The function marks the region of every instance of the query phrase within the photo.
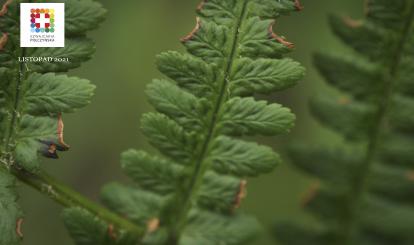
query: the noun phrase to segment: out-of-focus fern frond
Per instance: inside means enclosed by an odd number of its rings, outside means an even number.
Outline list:
[[[304,207],[317,218],[317,224],[307,225],[291,224],[279,224],[277,230],[277,237],[283,244],[296,245],[315,244],[326,245],[402,245],[413,244],[414,210],[412,195],[414,191],[414,122],[413,118],[414,106],[414,45],[414,0],[367,0],[366,5],[366,18],[357,21],[349,18],[330,17],[330,22],[334,32],[343,42],[352,48],[347,55],[340,54],[320,53],[315,56],[315,64],[330,85],[338,89],[341,95],[320,95],[311,100],[311,109],[314,116],[324,125],[345,137],[345,145],[333,148],[329,146],[313,147],[297,145],[291,147],[291,156],[294,164],[306,172],[319,179],[319,184],[313,187],[304,202]]]

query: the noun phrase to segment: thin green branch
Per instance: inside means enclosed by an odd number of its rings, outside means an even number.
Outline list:
[[[223,67],[225,71],[220,84],[220,93],[215,102],[215,106],[209,120],[206,137],[198,154],[194,158],[195,166],[191,177],[191,181],[184,192],[184,197],[178,200],[182,202],[178,206],[175,216],[170,220],[169,240],[168,244],[178,244],[178,240],[187,220],[187,216],[198,190],[202,183],[203,178],[206,172],[209,168],[209,164],[206,161],[206,155],[211,146],[213,140],[216,136],[218,117],[223,105],[226,100],[226,96],[228,85],[229,76],[231,75],[231,71],[233,67],[234,60],[237,56],[237,49],[241,27],[243,22],[246,17],[247,8],[249,0],[243,0],[241,4],[240,14],[233,28],[233,34],[231,44],[229,48],[229,55],[226,59]]]
[[[114,226],[117,229],[121,229],[132,233],[139,237],[143,236],[145,232],[145,229],[136,225],[101,206],[91,201],[74,190],[58,181],[46,173],[42,171],[36,174],[33,174],[21,169],[14,167],[10,171],[22,182],[42,193],[63,206],[68,208],[75,207],[83,208],[107,223]]]
[[[402,32],[400,40],[393,56],[391,64],[387,73],[384,78],[385,86],[380,100],[376,117],[376,123],[369,135],[369,142],[367,148],[367,153],[365,159],[358,172],[359,174],[356,179],[353,189],[355,196],[350,205],[348,219],[346,223],[344,244],[347,245],[352,244],[352,236],[356,233],[355,218],[356,214],[355,213],[364,193],[365,193],[368,188],[367,184],[367,180],[372,168],[375,163],[375,157],[378,151],[379,140],[382,133],[386,128],[388,113],[390,105],[397,79],[398,71],[404,51],[404,48],[407,43],[411,29],[412,29],[414,20],[414,4],[411,4],[408,17]]]

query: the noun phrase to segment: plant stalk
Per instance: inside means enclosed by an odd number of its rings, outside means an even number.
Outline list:
[[[16,176],[19,180],[50,198],[56,202],[67,208],[78,207],[83,208],[107,223],[114,226],[115,228],[125,230],[134,234],[139,237],[143,236],[145,232],[143,228],[138,226],[90,200],[74,190],[58,181],[42,170],[35,174],[28,172],[23,169],[18,169],[16,166],[11,169],[12,174]]]

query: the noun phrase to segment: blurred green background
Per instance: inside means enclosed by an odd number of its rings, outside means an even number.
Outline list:
[[[195,21],[194,10],[200,0],[128,0],[118,1],[102,0],[103,5],[109,10],[107,19],[100,29],[91,35],[97,41],[97,53],[93,59],[71,74],[90,79],[98,87],[92,105],[77,113],[65,116],[65,140],[72,145],[72,150],[61,155],[62,159],[58,161],[46,161],[43,165],[50,173],[92,199],[98,200],[100,188],[104,183],[117,180],[126,180],[120,171],[119,158],[120,153],[129,148],[139,148],[152,150],[139,130],[139,119],[142,113],[152,110],[145,98],[144,91],[146,84],[154,78],[161,77],[154,64],[156,54],[170,49],[184,51],[178,40],[193,28]],[[275,31],[283,35],[296,44],[296,50],[291,56],[304,64],[308,70],[306,78],[296,87],[270,98],[292,108],[297,115],[297,126],[290,135],[274,138],[260,139],[280,151],[290,140],[323,141],[334,136],[323,129],[309,117],[307,110],[307,101],[309,96],[317,92],[323,92],[326,88],[311,64],[311,54],[318,50],[339,50],[344,48],[331,34],[326,20],[328,15],[333,13],[358,17],[362,14],[363,0],[303,0],[305,11],[278,19]],[[290,168],[287,161],[284,165],[278,167],[274,173],[251,180],[248,187],[248,197],[243,204],[244,210],[257,216],[266,229],[262,236],[253,244],[262,245],[278,244],[272,240],[271,227],[277,220],[295,219],[303,217],[300,208],[300,199],[312,180]],[[25,245],[68,245],[72,243],[59,217],[61,207],[29,188],[21,185],[21,203],[27,214],[24,223]]]

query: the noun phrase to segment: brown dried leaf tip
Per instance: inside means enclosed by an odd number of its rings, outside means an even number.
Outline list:
[[[301,3],[300,0],[295,0],[295,6],[297,11],[300,11],[304,9],[304,7]]]
[[[23,238],[22,228],[23,220],[24,222],[23,218],[19,218],[16,222],[16,234],[21,238]]]
[[[340,97],[337,102],[339,105],[347,105],[351,103],[350,99],[346,97]]]
[[[57,159],[59,158],[57,151],[65,151],[69,150],[70,146],[65,143],[64,140],[64,125],[63,120],[61,114],[58,115],[57,130],[57,140],[40,140],[39,142],[43,144],[43,146],[40,151],[42,155],[48,158]]]
[[[291,49],[292,49],[296,46],[293,43],[289,42],[284,38],[274,33],[273,28],[275,21],[272,21],[272,23],[270,23],[268,31],[269,35],[270,38],[275,40],[280,43]]]
[[[239,208],[240,208],[242,201],[247,195],[247,180],[241,180],[237,194],[234,201],[233,211]]]
[[[158,229],[160,224],[160,220],[157,218],[154,218],[150,219],[147,223],[147,233],[149,234],[154,232]]]
[[[410,181],[414,181],[414,171],[408,171],[406,174],[406,178]]]
[[[62,116],[60,113],[58,116],[58,126],[57,128],[58,142],[62,147],[66,148],[66,150],[70,148],[70,146],[65,143],[64,140],[64,125],[63,121]]]
[[[62,148],[59,148],[53,141],[47,140],[41,140],[38,142],[42,143],[42,146],[40,150],[39,151],[44,157],[54,159],[58,159],[59,157],[57,153],[57,151]]]
[[[197,7],[197,11],[199,12],[203,10],[204,6],[207,1],[208,0],[204,0],[201,2],[200,3]]]
[[[181,37],[181,42],[185,43],[186,42],[192,39],[195,34],[200,30],[201,26],[201,19],[198,17],[196,17],[196,25],[194,29],[186,36],[182,38]]]
[[[312,184],[306,193],[303,195],[301,205],[303,206],[301,207],[305,207],[317,196],[319,189],[320,191],[320,183],[321,182],[317,181],[313,183]]]
[[[8,7],[12,2],[14,0],[7,0],[3,5],[0,11],[0,16],[4,16],[8,11]]]
[[[342,18],[345,24],[350,27],[353,28],[357,28],[362,26],[363,25],[363,21],[361,20],[357,20],[350,18],[352,17],[346,16]]]
[[[108,227],[108,228],[107,232],[109,237],[114,240],[118,239],[117,238],[117,235],[115,231],[115,228],[113,224],[110,224]]]
[[[8,33],[3,33],[1,38],[0,39],[0,51],[3,50],[6,45],[8,41]]]
[[[48,151],[49,155],[55,155],[57,151],[57,146],[54,144],[50,144],[49,149],[48,147]]]

